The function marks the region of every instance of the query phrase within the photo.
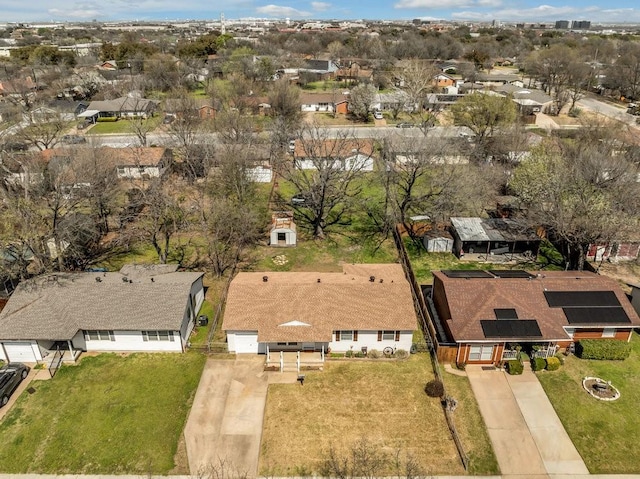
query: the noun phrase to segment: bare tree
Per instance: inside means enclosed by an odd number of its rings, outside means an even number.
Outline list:
[[[352,88],[350,94],[349,107],[350,105],[351,112],[357,119],[364,122],[368,122],[370,114],[371,108],[375,101],[377,90],[373,85],[366,83],[364,84],[360,84]]]
[[[361,176],[361,172],[370,161],[373,150],[370,142],[348,137],[349,135],[341,133],[338,138],[328,138],[328,132],[313,125],[303,129],[303,139],[299,140],[300,146],[293,161],[284,165],[282,174],[294,187],[298,196],[304,198],[304,202],[292,205],[302,222],[310,228],[314,237],[323,240],[327,229],[334,225],[349,223],[348,215],[353,205],[353,198],[358,195],[361,188],[357,181]]]

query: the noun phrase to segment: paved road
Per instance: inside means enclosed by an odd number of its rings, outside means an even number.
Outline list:
[[[636,126],[635,122],[636,118],[635,116],[627,113],[625,108],[599,99],[592,96],[587,96],[578,101],[578,106],[603,115],[623,122],[632,126]]]

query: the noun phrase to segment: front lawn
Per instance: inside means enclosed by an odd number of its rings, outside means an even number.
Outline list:
[[[363,438],[371,445],[392,455],[398,450],[404,458],[409,454],[417,460],[423,474],[465,474],[446,423],[439,400],[428,397],[424,391],[424,384],[433,377],[429,356],[425,354],[417,354],[404,361],[364,361],[354,360],[328,361],[323,372],[307,372],[304,387],[297,384],[277,384],[269,385],[262,438],[259,472],[266,475],[309,475],[317,471],[331,446],[344,454]],[[378,470],[379,475],[392,475],[395,470]]]
[[[36,392],[32,394],[23,393],[11,410],[0,424],[2,443],[0,450],[0,469],[1,473],[86,474],[165,474],[169,473],[188,474],[187,463],[177,466],[174,462],[183,428],[204,366],[205,356],[197,354],[154,354],[130,354],[129,355],[107,354],[83,358],[77,366],[64,366],[52,380],[32,382]]]
[[[608,361],[582,360],[572,356],[567,358],[564,365],[556,372],[543,371],[537,375],[565,428],[592,474],[640,474],[640,463],[637,456],[637,446],[640,442],[640,415],[638,411],[638,403],[640,396],[640,337],[635,332],[632,339],[632,351],[629,358],[623,361]],[[611,382],[621,393],[621,398],[613,402],[599,401],[589,395],[582,387],[582,379],[587,376],[595,376]]]
[[[95,124],[87,131],[86,135],[115,134],[133,134],[133,132],[131,120],[121,119],[114,122],[99,122]],[[161,116],[156,116],[145,120],[143,120],[146,128],[147,124],[151,131],[159,126],[161,122]]]

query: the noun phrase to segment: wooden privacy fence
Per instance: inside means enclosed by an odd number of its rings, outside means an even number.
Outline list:
[[[431,362],[434,373],[437,379],[442,382],[444,390],[443,398],[449,398],[443,379],[437,355],[438,345],[438,338],[436,330],[430,315],[420,288],[417,282],[399,229],[397,227],[393,229],[393,236],[394,240],[406,278],[410,284],[414,305],[420,324],[422,331],[427,343],[430,354]],[[469,463],[469,459],[456,428],[452,411],[443,399],[443,409],[447,424],[455,444],[464,468],[468,471]]]

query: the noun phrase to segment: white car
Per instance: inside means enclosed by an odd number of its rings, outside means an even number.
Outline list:
[[[384,118],[382,112],[378,111],[376,111],[373,113],[374,119],[378,120],[382,120]]]

